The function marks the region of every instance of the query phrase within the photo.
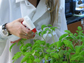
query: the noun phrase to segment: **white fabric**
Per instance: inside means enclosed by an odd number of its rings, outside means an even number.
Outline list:
[[[13,51],[9,52],[9,48],[11,45],[10,41],[13,41],[18,39],[20,37],[13,36],[15,35],[8,36],[4,36],[2,32],[1,25],[2,27],[2,24],[14,21],[16,19],[21,18],[27,15],[29,16],[36,27],[36,28],[38,31],[39,32],[42,24],[43,26],[43,24],[48,25],[50,22],[50,15],[48,11],[47,13],[48,9],[45,3],[45,0],[40,0],[39,4],[38,5],[36,9],[31,3],[26,0],[1,0],[0,3],[0,63],[12,63],[12,58],[14,54],[18,51],[19,51],[19,46],[15,45],[12,50]],[[55,25],[58,29],[57,28],[55,32],[53,32],[53,34],[54,36],[56,41],[58,41],[60,36],[65,32],[63,31],[67,29],[67,26],[65,16],[64,10],[65,8],[64,1],[66,0],[60,0],[60,4],[59,17],[58,16],[59,21],[57,22],[56,20],[54,23],[54,27]],[[52,43],[52,40],[51,35],[46,36],[46,34],[43,36],[47,38],[46,42],[47,41],[48,43]],[[18,59],[15,63],[20,63],[20,62],[22,58],[22,57]],[[30,40],[28,40],[24,43],[30,42],[32,43],[31,41],[33,40],[28,39]],[[36,35],[34,39],[36,38],[40,39],[41,38]]]

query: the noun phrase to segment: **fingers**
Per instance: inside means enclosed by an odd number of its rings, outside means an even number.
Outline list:
[[[36,36],[33,34],[21,34],[20,36],[21,38],[30,39],[34,38]]]
[[[31,39],[35,37],[35,33],[30,30],[27,29],[28,31],[26,34],[24,30],[22,30],[22,31],[19,35],[20,39],[21,38]]]

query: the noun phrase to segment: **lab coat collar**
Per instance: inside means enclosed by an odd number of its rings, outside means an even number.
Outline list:
[[[43,3],[47,0],[40,0],[38,7],[37,7],[35,15],[33,16],[32,21],[35,22],[45,13],[48,9],[46,5],[46,3]],[[16,3],[23,1],[26,1],[24,0],[16,0]]]
[[[16,0],[16,3],[23,1],[26,1],[24,0]]]
[[[45,13],[48,9],[46,5],[46,3],[43,3],[47,0],[40,0],[38,7],[37,7],[35,15],[33,17],[32,21],[35,22]]]

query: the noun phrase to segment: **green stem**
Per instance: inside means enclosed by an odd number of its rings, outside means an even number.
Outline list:
[[[55,42],[54,37],[52,33],[51,31],[51,33],[53,41],[54,42]]]

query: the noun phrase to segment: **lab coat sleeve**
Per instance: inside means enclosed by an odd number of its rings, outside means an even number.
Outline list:
[[[58,15],[58,21],[56,20],[54,21],[53,26],[53,27],[57,27],[58,28],[54,31],[53,32],[54,41],[56,42],[59,41],[59,37],[66,32],[63,31],[67,30],[67,25],[65,15],[65,11],[64,13],[65,9],[64,11],[65,7],[65,3],[64,5],[65,1],[64,0],[60,0],[60,5]],[[52,42],[53,44],[53,39],[51,34],[44,34],[44,36],[42,37],[46,38],[46,42],[51,44]],[[36,38],[40,39],[40,37],[38,35]],[[40,31],[40,30],[39,29],[39,31]]]
[[[2,26],[3,24],[8,23],[9,19],[9,0],[0,0],[0,42],[6,42],[6,41],[8,37],[9,36],[5,36],[2,31]]]

